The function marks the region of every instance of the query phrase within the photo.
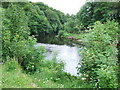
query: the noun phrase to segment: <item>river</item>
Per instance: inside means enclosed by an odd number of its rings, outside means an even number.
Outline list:
[[[58,62],[61,61],[65,64],[64,69],[64,71],[71,74],[71,75],[78,76],[77,73],[77,69],[76,68],[80,60],[80,56],[78,50],[80,49],[75,45],[72,46],[68,45],[64,45],[66,44],[62,45],[51,44],[43,43],[37,43],[37,46],[41,46],[40,45],[45,47],[47,51],[47,53],[45,59],[50,60],[52,60],[55,55],[56,55],[56,58]]]

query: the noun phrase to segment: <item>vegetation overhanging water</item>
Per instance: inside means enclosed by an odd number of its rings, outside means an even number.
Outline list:
[[[32,3],[34,2],[3,2],[0,8],[1,15],[2,31],[0,37],[2,40],[0,55],[1,54],[2,58],[0,58],[0,62],[5,62],[2,64],[3,76],[0,82],[0,86],[2,84],[3,87],[10,87],[14,88],[23,87],[35,87],[64,88],[118,88],[118,82],[120,74],[119,73],[120,62],[119,58],[120,44],[120,32],[119,28],[120,24],[120,2],[89,2],[85,3],[78,13],[74,15],[65,14],[60,11],[46,5],[40,2]],[[47,49],[48,46],[53,47],[52,50],[56,49],[61,52],[60,57],[64,56],[62,59],[68,54],[74,57],[79,57],[75,55],[76,51],[76,47],[73,47],[75,43],[71,43],[70,39],[79,43],[82,43],[83,47],[81,51],[79,52],[82,57],[79,63],[77,68],[78,74],[82,74],[79,77],[73,76],[68,73],[63,72],[64,65],[62,62],[58,63],[56,57],[53,58],[53,60],[46,60],[44,54],[46,51],[43,46],[36,48],[33,46],[37,44],[35,36],[38,36],[37,40],[43,42]],[[55,35],[55,37],[47,37],[47,34],[51,35]],[[57,41],[58,37],[61,38],[67,38],[65,39],[60,39],[59,42]],[[50,45],[53,44],[59,44],[64,46]],[[46,38],[40,37],[45,34]],[[51,50],[48,48],[49,53],[51,54]],[[75,65],[71,67],[68,68],[75,67]],[[58,46],[62,49],[57,48]],[[50,43],[46,45],[45,43]],[[74,49],[75,51],[73,55],[73,53]],[[47,38],[47,40],[43,40]],[[68,45],[69,43],[70,47]]]

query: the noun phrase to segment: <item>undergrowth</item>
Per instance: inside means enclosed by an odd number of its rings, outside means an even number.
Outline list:
[[[15,59],[17,58],[6,58],[8,59],[2,66],[2,88],[86,88],[84,87],[88,88],[92,86],[85,83],[84,84],[84,80],[79,77],[73,76],[72,76],[69,74],[62,71],[63,65],[64,67],[63,63],[57,63],[54,59],[53,61],[45,60],[43,62],[42,66],[40,66],[40,70],[35,72],[36,73],[30,73],[23,71],[20,65],[19,65],[17,60]]]

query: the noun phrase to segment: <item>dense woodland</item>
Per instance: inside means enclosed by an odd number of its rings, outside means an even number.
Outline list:
[[[29,2],[2,2],[2,6],[0,8],[1,17],[2,21],[2,35],[1,33],[2,41],[2,52],[0,52],[2,55],[2,67],[3,72],[2,77],[2,88],[9,88],[7,87],[14,88],[19,87],[23,88],[27,87],[36,88],[38,87],[43,88],[101,88],[118,88],[119,78],[120,54],[119,52],[120,46],[119,42],[120,38],[120,32],[119,28],[120,20],[120,2],[86,2],[76,15],[72,15],[66,14],[66,15],[60,11],[48,6],[41,2],[35,2],[37,3]],[[83,48],[80,52],[82,55],[82,59],[77,67],[78,73],[82,75],[78,77],[69,74],[62,71],[64,64],[62,63],[57,63],[56,60],[50,61],[48,60],[44,60],[44,54],[47,51],[42,46],[36,49],[34,45],[38,42],[38,38],[42,39],[41,37],[46,35],[55,36],[55,38],[74,39],[80,41],[79,43],[83,45],[82,48]]]

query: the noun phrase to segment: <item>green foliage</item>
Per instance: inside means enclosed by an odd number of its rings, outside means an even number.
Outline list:
[[[26,12],[29,19],[28,25],[30,28],[32,36],[33,35],[38,35],[38,36],[42,34],[50,33],[52,29],[52,26],[51,28],[50,24],[47,19],[45,15],[44,16],[44,12],[40,10],[38,6],[34,5],[34,6],[31,5],[33,10],[37,13],[36,14],[31,10],[30,10]]]
[[[64,24],[67,20],[67,18],[65,14],[57,10],[54,10],[58,16],[61,24],[64,25]]]
[[[89,34],[87,33],[76,34],[72,33],[66,33],[65,31],[64,36],[64,37],[68,38],[66,37],[70,38],[68,37],[73,37],[77,40],[78,39],[79,40],[83,39],[86,34]],[[80,42],[80,44],[81,44],[81,43]]]
[[[85,46],[86,47],[83,47],[84,50],[82,52],[83,59],[82,60],[80,63],[80,67],[78,67],[78,70],[86,80],[87,82],[91,82],[94,83],[94,87],[101,88],[117,88],[118,84],[117,79],[118,81],[117,74],[118,68],[117,61],[118,63],[117,54],[117,47],[116,49],[117,41],[117,37],[119,29],[118,28],[118,24],[116,22],[112,21],[109,21],[104,24],[99,23],[101,22],[96,22],[92,29],[91,29],[88,31],[89,33],[85,35],[84,39],[82,40]]]
[[[33,74],[27,74],[23,71],[21,67],[18,63],[18,60],[15,58],[13,58],[7,57],[7,61],[2,65],[1,64],[2,68],[2,88],[79,88],[77,87],[82,88],[88,87],[88,88],[92,85],[87,85],[87,84],[83,82],[81,78],[79,78],[72,76],[71,75],[66,73],[61,70],[63,68],[64,64],[62,63],[57,63],[54,59],[53,61],[45,60],[43,62],[41,66],[40,65],[41,71],[38,71]]]
[[[18,59],[19,64],[21,64],[23,68],[24,69],[26,69],[29,73],[29,71],[33,72],[31,71],[36,71],[38,66],[42,63],[40,62],[43,58],[43,57],[42,53],[43,55],[44,50],[43,48],[37,49],[33,46],[36,44],[36,39],[30,36],[29,37],[30,33],[28,25],[28,19],[26,15],[25,14],[24,10],[22,10],[18,5],[17,7],[16,3],[10,3],[10,5],[5,11],[4,9],[4,14],[2,18],[3,18],[2,21],[3,23],[2,28],[3,26],[2,31],[2,44],[3,52],[2,50],[3,56],[3,61],[6,61],[7,56],[11,57],[12,58],[14,57]],[[31,68],[31,66],[34,66],[34,68]]]
[[[60,30],[58,34],[59,38],[60,37],[64,36],[65,31],[61,30]]]
[[[78,20],[75,16],[71,16],[71,17],[67,19],[67,21],[64,25],[64,30],[69,33],[80,33],[82,25],[80,26],[78,22]]]
[[[18,65],[18,60],[15,59],[17,58],[11,58],[7,57],[7,60],[3,66],[2,64],[2,88],[37,88],[37,84],[36,87],[32,80],[33,79],[29,78],[27,74],[23,73],[21,68],[19,64]],[[32,85],[34,84],[34,86]]]
[[[28,19],[28,21],[27,19],[29,30],[30,28],[31,35],[39,36],[49,34],[58,34],[59,30],[63,29],[63,25],[66,21],[66,15],[65,17],[64,13],[61,12],[50,7],[49,7],[46,5],[40,2],[36,3],[24,2],[20,2],[22,3],[3,3],[3,7],[6,9],[12,5],[10,4],[16,4],[15,9],[16,7],[17,6],[22,9],[22,12],[24,9],[25,14]],[[20,19],[23,20],[27,20],[25,19]]]
[[[23,50],[25,47],[25,45],[24,45],[27,40],[24,39],[28,39],[29,35],[29,28],[27,26],[27,20],[25,15],[23,11],[18,7],[15,7],[17,6],[11,4],[11,8],[9,8],[5,11],[4,15],[5,13],[5,16],[3,16],[2,35],[3,45],[2,43],[3,47],[3,56],[6,55],[4,56],[8,55],[13,56],[18,53],[19,55],[18,51],[19,53],[21,47],[21,50],[23,46],[24,47]],[[19,48],[17,49],[13,47],[15,46],[16,48],[18,44],[20,46],[18,46]],[[24,20],[26,21],[23,21]]]
[[[59,11],[47,6],[47,5],[44,4],[40,2],[34,4],[36,5],[40,8],[39,9],[43,11],[52,29],[49,30],[49,34],[50,33],[57,35],[59,31],[59,30],[63,29],[64,25],[65,21],[66,23],[66,18],[65,14]]]
[[[77,15],[77,19],[75,15],[65,15],[61,12],[41,3],[31,3],[27,2],[19,3],[14,3],[8,2],[10,3],[2,2],[3,8],[0,8],[0,12],[2,15],[2,53],[3,62],[5,62],[3,70],[3,87],[34,87],[41,86],[39,87],[66,88],[74,88],[72,87],[87,88],[93,87],[102,88],[117,88],[117,72],[118,68],[117,63],[118,62],[117,55],[117,48],[116,48],[118,40],[117,36],[119,32],[118,24],[113,21],[108,21],[107,23],[103,24],[107,19],[111,19],[115,18],[119,23],[119,4],[113,3],[99,3],[95,2],[91,3],[86,3]],[[62,71],[64,64],[56,62],[56,57],[53,57],[53,60],[51,61],[44,60],[44,56],[43,54],[47,51],[42,47],[38,47],[34,46],[36,43],[36,39],[29,35],[36,35],[41,36],[42,34],[46,35],[47,34],[53,34],[53,33],[61,37],[73,36],[78,39],[84,38],[82,40],[84,45],[82,53],[83,58],[78,69],[79,73],[82,74],[81,77],[75,77]],[[96,24],[90,29],[87,34],[78,34],[88,26],[94,24],[92,23],[96,22]],[[23,73],[22,72],[21,68],[30,74],[30,78]],[[85,85],[84,81],[89,82],[89,85],[85,83]],[[31,83],[33,79],[34,83]],[[113,10],[116,8],[118,10]],[[111,15],[114,16],[115,17],[111,17]],[[112,6],[114,6],[113,8],[112,10]],[[101,21],[97,22],[96,21]]]
[[[5,62],[6,67],[6,71],[19,70],[20,70],[20,65],[19,67],[18,60],[14,57],[15,58],[10,58],[9,55],[6,59],[8,60]]]
[[[45,12],[45,14],[52,27],[53,31],[53,33],[56,33],[57,34],[59,30],[63,29],[62,28],[62,26],[58,16],[59,15],[55,14],[57,13],[49,9],[48,8]]]
[[[97,21],[105,22],[109,19],[116,19],[118,22],[119,18],[119,5],[120,3],[118,2],[88,2],[84,5],[83,6],[77,14],[77,18],[79,19],[79,23],[84,25],[86,27],[90,25],[91,25],[95,24],[93,23]]]
[[[44,88],[84,88],[82,87],[86,88],[84,87],[89,88],[91,85],[92,84],[88,85],[81,80],[83,79],[73,76],[72,76],[69,74],[62,71],[63,69],[64,64],[62,62],[58,63],[57,64],[56,60],[48,61],[50,60],[44,60],[42,65],[41,68],[42,68],[40,72],[37,72],[31,75],[30,76],[34,79],[34,83],[37,83],[35,84]]]
[[[44,47],[40,47],[35,49],[35,48],[30,47],[28,51],[30,52],[27,53],[27,57],[25,57],[23,62],[21,63],[25,70],[29,73],[34,72],[38,70],[39,72],[40,68],[39,66],[42,65],[42,61],[44,57],[43,53],[45,53],[45,51]]]

